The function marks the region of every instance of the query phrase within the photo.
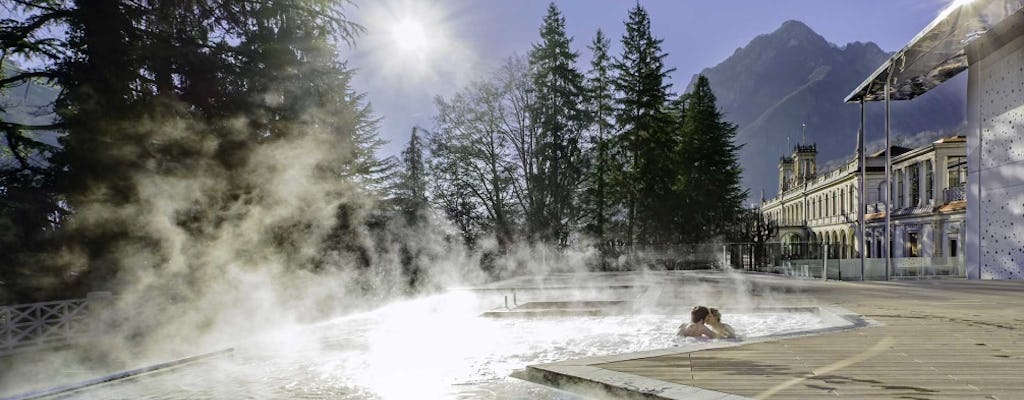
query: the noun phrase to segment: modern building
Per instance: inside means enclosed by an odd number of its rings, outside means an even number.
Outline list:
[[[887,108],[890,101],[910,101],[965,70],[968,70],[966,153],[966,171],[957,172],[957,180],[966,175],[966,218],[958,231],[946,230],[946,240],[957,240],[956,247],[948,249],[949,254],[963,246],[967,277],[977,279],[1024,279],[1024,0],[958,0],[857,87],[845,100],[853,104],[884,100]],[[894,240],[899,240],[898,227],[895,222]],[[896,222],[898,209],[891,216]],[[895,249],[900,250],[900,243],[894,242]],[[895,172],[898,160],[892,159]]]
[[[846,259],[859,258],[859,249],[864,248],[866,258],[884,257],[884,203],[885,193],[884,150],[865,156],[865,202],[859,200],[859,160],[855,157],[836,168],[821,173],[817,172],[816,149],[815,145],[796,145],[791,156],[781,158],[779,164],[779,196],[761,202],[761,212],[778,226],[776,241],[782,243],[783,256],[801,259],[814,258]],[[893,163],[892,244],[895,273],[901,275],[908,270],[942,267],[945,274],[962,274],[965,226],[966,141],[964,136],[953,136],[914,149],[892,146]],[[865,207],[865,247],[859,247],[858,208]]]

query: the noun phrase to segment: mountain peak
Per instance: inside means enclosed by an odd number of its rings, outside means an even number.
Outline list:
[[[801,21],[795,20],[787,20],[775,31],[771,35],[801,36],[810,36],[821,37],[815,31]]]
[[[852,42],[841,47],[830,44],[827,40],[802,22],[790,19],[771,33],[759,35],[719,64],[701,71],[709,80],[718,100],[717,104],[728,120],[738,125],[736,143],[745,145],[738,156],[744,171],[743,184],[753,192],[760,189],[777,187],[777,157],[790,151],[787,144],[792,137],[799,137],[801,124],[806,124],[808,137],[814,137],[818,145],[819,166],[830,160],[849,157],[860,121],[859,109],[845,104],[840,101],[890,56],[873,42]],[[945,85],[930,93],[931,98],[918,100],[902,108],[894,129],[900,132],[940,131],[963,123],[963,96],[953,92],[955,88]],[[881,118],[877,108],[868,108],[869,132],[879,132]]]
[[[884,51],[873,42],[864,42],[857,41],[848,43],[841,48],[841,51],[851,57],[875,59],[881,57],[888,57],[889,54]]]

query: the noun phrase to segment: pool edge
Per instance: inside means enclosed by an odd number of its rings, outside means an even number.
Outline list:
[[[585,396],[605,396],[618,399],[726,400],[741,400],[750,398],[733,394],[665,381],[597,367],[600,364],[669,355],[683,354],[713,349],[744,346],[750,344],[777,341],[881,326],[885,324],[838,306],[817,306],[815,311],[825,319],[835,322],[846,322],[842,325],[797,332],[792,332],[739,341],[725,340],[703,343],[683,349],[668,348],[604,356],[596,356],[527,366],[525,370],[514,372],[511,377]]]

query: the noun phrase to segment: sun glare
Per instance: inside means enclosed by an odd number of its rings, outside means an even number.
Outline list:
[[[410,19],[405,19],[395,23],[391,29],[392,39],[399,50],[405,53],[417,54],[421,56],[426,54],[429,49],[429,42],[423,24],[416,20]]]
[[[446,88],[454,81],[471,75],[467,72],[476,65],[472,54],[460,39],[458,26],[460,26],[458,16],[436,1],[412,0],[380,0],[371,2],[361,11],[361,21],[367,28],[367,36],[360,46],[362,53],[371,56],[372,75],[389,81],[389,85],[406,88],[421,87],[425,84],[439,84],[443,81]]]

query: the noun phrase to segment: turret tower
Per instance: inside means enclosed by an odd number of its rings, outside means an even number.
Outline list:
[[[816,177],[816,156],[817,152],[815,144],[807,145],[798,144],[794,147],[792,156],[786,157],[781,157],[779,164],[779,193],[781,193],[810,181]]]
[[[807,145],[802,145],[798,144],[794,149],[793,160],[795,170],[794,175],[798,185],[808,181],[813,180],[816,175],[816,155],[817,153],[815,144]]]

